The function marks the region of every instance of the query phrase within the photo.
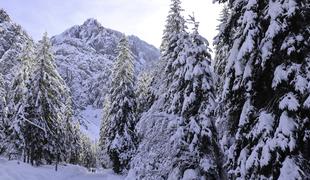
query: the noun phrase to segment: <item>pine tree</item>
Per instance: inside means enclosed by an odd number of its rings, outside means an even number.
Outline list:
[[[160,59],[162,68],[164,72],[160,78],[160,83],[163,84],[164,88],[160,88],[162,92],[166,93],[165,102],[165,107],[162,109],[169,109],[169,113],[173,113],[174,109],[179,109],[176,107],[171,107],[174,105],[168,104],[173,101],[174,92],[171,91],[167,93],[169,87],[173,82],[174,78],[173,76],[177,69],[176,64],[178,61],[179,54],[184,51],[185,45],[186,40],[189,39],[189,35],[187,31],[186,32],[187,26],[186,28],[185,22],[186,22],[184,18],[181,14],[183,10],[181,6],[181,0],[171,0],[170,10],[166,22],[167,22],[165,28],[161,47],[162,55]]]
[[[0,9],[0,27],[1,31],[0,36],[1,41],[0,46],[1,46],[0,51],[0,72],[2,73],[5,84],[6,91],[8,91],[14,78],[14,75],[16,75],[20,72],[22,64],[20,56],[23,52],[25,46],[31,39],[26,32],[22,30],[21,26],[14,23],[6,12],[2,9]]]
[[[183,32],[185,27],[185,21],[182,15],[181,14],[182,11],[184,11],[181,7],[181,1],[179,0],[172,0],[171,2],[169,14],[168,14],[166,22],[167,22],[165,28],[163,35],[161,47],[161,51],[164,53],[172,48],[173,48],[173,46],[171,47],[173,40],[177,40],[176,37],[177,34]]]
[[[64,146],[64,151],[62,154],[63,157],[60,159],[62,159],[69,163],[74,164],[78,164],[79,162],[79,154],[81,151],[81,136],[80,127],[78,122],[73,122],[72,115],[73,111],[71,108],[71,98],[70,96],[67,100],[65,112],[64,113],[66,118],[64,124],[64,142],[65,148]]]
[[[86,135],[82,134],[81,139],[81,146],[80,161],[80,165],[81,165],[89,169],[92,168],[96,167],[96,155],[94,147],[90,139]]]
[[[164,28],[163,34],[161,46],[160,45],[161,56],[157,65],[156,73],[158,77],[155,78],[152,83],[152,86],[159,90],[158,91],[155,98],[158,99],[158,96],[161,96],[162,93],[166,92],[167,88],[171,82],[171,78],[170,80],[168,75],[172,68],[172,64],[177,58],[178,54],[182,51],[183,45],[183,40],[186,35],[186,29],[185,20],[181,13],[184,11],[181,6],[181,0],[171,0],[170,9],[166,21],[165,30]]]
[[[198,24],[192,16],[190,22],[194,25],[193,32],[189,34],[183,35],[183,49],[172,63],[171,71],[168,71],[167,77],[171,78],[171,84],[168,88],[166,101],[167,107],[166,112],[176,114],[183,118],[176,122],[176,132],[173,138],[174,140],[175,148],[178,153],[177,157],[173,160],[176,167],[169,176],[175,176],[181,178],[190,172],[195,172],[197,178],[220,179],[220,163],[216,131],[214,125],[214,118],[213,114],[215,104],[214,99],[214,86],[210,67],[211,59],[210,51],[208,41],[198,34]]]
[[[6,117],[6,109],[5,111],[6,105],[6,92],[4,86],[4,80],[2,76],[2,73],[0,73],[0,154],[2,154],[4,150],[5,146],[4,148],[5,131],[5,125],[4,121]]]
[[[6,91],[4,87],[4,80],[2,75],[0,72],[0,119],[2,120],[4,113],[4,109],[6,105]]]
[[[148,111],[143,114],[136,127],[137,131],[142,138],[138,148],[137,154],[132,161],[132,168],[129,173],[137,179],[220,179],[221,167],[221,160],[219,157],[219,149],[217,143],[217,134],[214,125],[214,86],[210,67],[211,59],[210,51],[207,40],[198,34],[198,23],[191,21],[194,25],[193,33],[189,33],[185,24],[185,20],[181,14],[182,10],[180,0],[172,0],[171,9],[169,13],[161,47],[162,55],[160,61],[160,69],[164,70],[160,78],[156,76],[155,85],[161,84],[157,98]]]
[[[151,89],[152,77],[150,73],[146,72],[141,72],[139,76],[136,90],[137,108],[137,115],[139,116],[144,112],[145,112],[151,107],[153,100],[153,94]],[[139,117],[138,118],[139,120]]]
[[[221,92],[222,91],[223,83],[222,85],[223,79],[223,75],[225,71],[225,63],[226,61],[224,59],[229,51],[231,46],[231,37],[232,31],[231,31],[226,28],[228,19],[229,19],[229,8],[225,5],[222,10],[219,21],[220,25],[216,29],[220,32],[219,33],[214,39],[215,51],[215,55],[214,60],[212,63],[213,68],[214,66],[214,71],[217,77],[215,78],[217,79],[216,84],[217,88],[217,92]]]
[[[173,62],[177,61],[178,56],[182,51],[184,47],[183,45],[186,38],[185,36],[189,37],[186,31],[185,19],[184,18],[181,14],[183,10],[181,6],[181,1],[179,0],[172,0],[171,2],[170,9],[169,13],[167,17],[166,24],[163,37],[162,38],[162,43],[161,47],[162,55],[160,59],[163,61],[164,73],[164,77],[161,77],[161,80],[170,78],[169,79],[165,85],[166,85],[167,88],[171,83],[172,79],[172,77],[170,73],[174,73],[175,68],[174,70]]]
[[[50,49],[50,43],[46,33],[39,43],[36,51],[36,55],[35,59],[36,63],[30,78],[30,95],[28,99],[29,103],[29,108],[26,108],[30,115],[26,118],[31,122],[32,126],[28,128],[27,142],[26,142],[29,147],[29,151],[32,164],[34,160],[38,164],[43,159],[50,163],[54,161],[58,162],[65,150],[65,140],[64,136],[65,132],[65,123],[68,119],[68,106],[69,91],[64,81],[57,72],[52,53]]]
[[[115,61],[112,77],[112,82],[110,92],[110,97],[111,107],[107,115],[106,121],[108,129],[106,129],[106,139],[105,145],[107,148],[107,152],[109,156],[112,161],[114,171],[118,173],[125,172],[129,167],[129,163],[132,156],[135,150],[135,144],[136,139],[134,131],[135,123],[135,113],[136,105],[134,93],[134,66],[132,53],[129,48],[127,39],[124,35],[120,41],[118,47],[118,55]]]
[[[310,7],[308,1],[304,0],[298,1],[277,0],[269,1],[242,0],[237,2],[233,1],[228,2],[231,12],[230,17],[223,31],[231,31],[232,43],[230,50],[223,60],[225,64],[224,81],[221,105],[223,109],[220,117],[221,121],[227,122],[228,135],[221,138],[228,149],[226,166],[230,179],[304,179],[310,176],[309,155],[309,76],[310,72],[309,67],[310,32],[309,27]]]
[[[216,117],[220,117],[224,111],[223,106],[221,106],[223,100],[222,97],[224,81],[225,70],[226,62],[227,62],[225,58],[228,54],[232,46],[233,41],[232,39],[234,31],[230,28],[228,23],[230,16],[230,8],[225,4],[220,15],[219,23],[220,23],[217,29],[219,34],[214,38],[215,54],[214,60],[212,64],[214,71],[216,91],[216,100],[218,105],[215,111]],[[216,121],[217,132],[220,137],[227,137],[227,129],[225,128],[229,122],[225,121],[225,119],[218,118]],[[226,138],[222,138],[219,143],[223,150],[227,150]]]
[[[103,117],[101,123],[100,129],[99,146],[99,157],[100,163],[103,168],[112,168],[111,160],[110,159],[108,154],[107,140],[108,136],[107,135],[109,127],[108,119],[111,106],[110,97],[111,96],[107,95],[105,97],[103,109]]]
[[[8,125],[6,136],[6,140],[7,156],[15,155],[19,159],[23,154],[24,162],[26,157],[26,147],[27,145],[25,141],[25,133],[27,133],[27,127],[30,125],[26,118],[28,114],[27,109],[29,105],[28,103],[29,89],[29,75],[31,71],[31,65],[33,62],[33,56],[34,52],[33,46],[30,40],[25,47],[20,57],[22,63],[20,72],[16,75],[13,81],[12,85],[10,89],[9,96],[10,101],[8,103],[7,107],[9,112],[7,114],[7,127]]]
[[[66,125],[66,136],[65,134],[66,139],[65,143],[66,147],[66,162],[70,163],[71,164],[80,164],[80,155],[82,152],[82,145],[81,141],[82,135],[80,131],[80,127],[78,122],[72,123],[74,122],[71,122]]]
[[[0,143],[2,147],[6,146],[8,145],[3,145],[8,143],[7,135],[12,131],[11,123],[11,119],[8,119],[10,115],[6,113],[10,112],[7,107],[11,104],[12,97],[10,97],[10,92],[14,82],[16,78],[14,77],[22,72],[23,64],[21,54],[23,54],[24,47],[31,41],[30,38],[25,31],[24,32],[20,26],[12,22],[8,14],[2,9],[0,9],[0,27],[1,31],[0,36],[1,41],[0,46],[0,72],[3,79],[0,89],[4,90],[5,96],[1,96],[1,101],[0,99],[2,105],[0,115],[1,120],[0,126],[2,139]],[[0,148],[0,153],[6,148]],[[8,148],[5,149],[8,150]]]

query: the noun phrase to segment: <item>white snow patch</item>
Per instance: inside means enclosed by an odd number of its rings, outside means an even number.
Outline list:
[[[285,95],[282,99],[279,104],[279,108],[282,110],[285,110],[286,109],[290,111],[297,111],[299,107],[300,107],[299,102],[293,93],[289,93]]]
[[[285,135],[290,136],[288,135],[292,135],[292,133],[295,129],[295,123],[293,119],[289,117],[288,116],[287,112],[283,112],[280,118],[280,122],[278,127],[277,132],[281,132],[280,131]]]
[[[214,168],[214,163],[208,158],[203,158],[202,160],[201,158],[200,165],[202,168],[203,166],[203,170],[207,172],[208,171],[212,168]]]
[[[240,127],[248,123],[248,117],[251,112],[253,108],[251,105],[251,103],[249,99],[244,103],[244,104],[240,117],[239,124],[238,126]]]
[[[124,177],[114,174],[112,170],[101,170],[95,173],[91,173],[85,168],[80,166],[74,165],[60,165],[58,171],[55,171],[55,167],[50,165],[46,165],[38,167],[34,167],[28,164],[23,163],[18,161],[8,161],[5,159],[0,157],[0,179],[3,180],[123,180]]]
[[[273,77],[272,87],[274,88],[283,81],[287,81],[288,79],[288,75],[292,72],[290,71],[291,70],[287,71],[285,66],[283,65],[279,65],[276,69],[274,73],[274,79]]]
[[[276,144],[283,150],[285,150],[288,146],[291,151],[295,148],[296,144],[296,141],[294,137],[294,132],[296,128],[296,123],[293,118],[289,117],[287,112],[285,110],[280,117],[280,120],[279,125],[276,131]]]
[[[293,179],[300,180],[302,179],[301,175],[302,173],[301,169],[297,166],[293,159],[287,157],[283,163],[283,165],[281,169],[280,170],[280,175],[278,180],[286,180]]]
[[[308,85],[307,79],[299,75],[295,78],[294,82],[295,80],[295,90],[298,91],[303,94],[307,89],[307,85]]]
[[[258,166],[259,162],[258,153],[258,151],[260,147],[258,144],[258,146],[254,146],[256,147],[254,148],[249,156],[246,161],[246,170],[248,170],[254,166]]]
[[[191,169],[186,169],[188,170],[185,170],[182,180],[195,180],[199,178],[198,174],[195,170]]]
[[[304,107],[310,109],[310,94],[309,96],[304,103]]]
[[[274,118],[272,114],[265,111],[264,111],[260,113],[260,116],[259,116],[257,125],[254,127],[253,132],[253,136],[255,137],[261,133],[263,133],[265,131],[267,133],[271,132],[273,130],[274,122]]]
[[[238,164],[240,164],[240,167],[238,168],[241,175],[241,177],[245,177],[247,171],[246,170],[246,165],[247,157],[249,153],[249,151],[246,147],[242,149],[240,153],[240,155],[238,159]]]
[[[100,123],[102,119],[102,109],[97,109],[91,106],[88,106],[84,109],[86,110],[82,110],[79,115],[82,119],[85,124],[83,125],[85,126],[81,126],[81,130],[90,137],[90,139],[94,141],[98,141],[99,140],[100,124]]]
[[[260,161],[260,166],[264,166],[268,165],[270,160],[271,160],[271,156],[270,152],[271,152],[269,143],[270,145],[271,141],[269,140],[268,139],[265,145],[266,146],[263,146],[261,154],[261,157],[259,163]]]

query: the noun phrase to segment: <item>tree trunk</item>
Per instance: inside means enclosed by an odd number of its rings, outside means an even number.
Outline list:
[[[59,170],[58,169],[59,157],[59,153],[57,153],[56,163],[55,167],[55,171]]]

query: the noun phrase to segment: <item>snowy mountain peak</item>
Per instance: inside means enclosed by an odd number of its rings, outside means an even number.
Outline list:
[[[80,38],[87,39],[87,40],[92,39],[99,35],[99,36],[106,33],[107,30],[95,19],[93,18],[89,18],[80,26],[79,27],[79,32]]]
[[[98,28],[103,26],[97,21],[99,20],[92,18],[90,18],[88,19],[84,22],[82,26],[93,27],[98,27]]]
[[[95,51],[95,52],[103,55],[107,58],[111,60],[116,56],[115,50],[119,41],[123,34],[121,32],[103,27],[97,20],[93,18],[89,18],[81,25],[77,25],[70,28],[59,35],[57,35],[52,38],[52,42],[54,46],[61,46],[65,44],[69,44],[83,49],[89,49],[86,51]],[[142,70],[144,65],[150,65],[154,60],[158,60],[160,54],[158,49],[133,35],[128,36],[128,37],[131,48],[136,58],[137,64],[137,70]]]

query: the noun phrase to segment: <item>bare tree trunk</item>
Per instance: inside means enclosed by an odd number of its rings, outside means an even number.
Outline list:
[[[58,169],[59,157],[59,153],[57,153],[56,163],[55,167],[55,171],[59,170]]]

